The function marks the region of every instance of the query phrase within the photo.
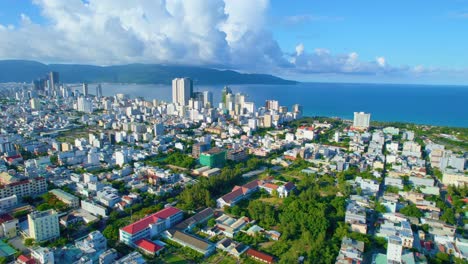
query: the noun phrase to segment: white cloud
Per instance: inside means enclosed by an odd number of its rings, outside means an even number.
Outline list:
[[[407,71],[419,73],[419,69],[410,70],[404,67],[395,68],[388,65],[384,57],[378,57],[373,61],[362,61],[356,52],[335,55],[326,49],[316,49],[310,53],[302,43],[297,45],[293,54],[282,50],[273,36],[266,28],[267,14],[270,4],[269,0],[93,0],[33,0],[40,8],[47,23],[37,24],[25,15],[21,14],[21,23],[16,27],[0,25],[0,59],[31,59],[46,62],[85,63],[104,65],[141,62],[199,65],[217,65],[241,70],[284,74],[285,72],[300,73],[382,74]],[[312,21],[318,17],[303,16],[292,19],[298,21]]]
[[[377,64],[381,67],[385,67],[386,65],[386,61],[384,57],[377,57],[376,60]]]

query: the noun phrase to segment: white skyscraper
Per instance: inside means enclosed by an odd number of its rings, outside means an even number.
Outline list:
[[[181,105],[187,105],[189,100],[192,96],[193,92],[193,83],[191,79],[189,78],[174,78],[172,82],[172,93],[173,103],[175,103]]]
[[[41,108],[40,100],[36,98],[32,98],[30,101],[30,105],[32,110],[40,110]]]
[[[370,124],[370,120],[371,114],[362,112],[354,112],[354,116],[353,127],[359,129],[368,129]]]
[[[204,91],[203,94],[203,105],[204,107],[208,107],[209,104],[209,107],[213,107],[213,96],[212,92],[208,91]]]
[[[391,236],[388,238],[387,255],[387,262],[390,263],[402,263],[402,258],[401,260],[402,254],[402,248],[403,250],[402,242],[401,238],[397,236]]]
[[[90,113],[94,112],[93,111],[93,106],[92,101],[88,98],[83,97],[79,97],[77,100],[77,110],[81,112]]]
[[[89,91],[88,88],[88,84],[84,83],[82,85],[82,90],[83,96],[86,96],[84,97],[88,96]]]
[[[102,88],[101,84],[98,84],[96,87],[96,96],[97,98],[101,98],[102,96]]]

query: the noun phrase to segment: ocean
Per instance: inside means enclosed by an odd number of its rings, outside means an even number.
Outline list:
[[[303,106],[305,116],[319,116],[338,117],[352,120],[354,111],[362,111],[371,113],[371,120],[384,121],[393,121],[442,126],[468,127],[468,86],[415,85],[377,84],[314,83],[301,83],[296,85],[236,85],[228,86],[236,93],[246,93],[249,97],[249,101],[255,102],[256,107],[264,105],[267,99],[279,100],[280,105],[290,107],[297,103]],[[120,93],[128,94],[132,97],[140,96],[146,99],[156,99],[168,102],[171,101],[171,87],[167,85],[112,84],[102,84],[103,94],[108,96]],[[222,85],[216,86],[194,85],[194,91],[202,91],[207,90],[213,92],[215,105],[221,100]],[[90,91],[95,90],[90,86]]]

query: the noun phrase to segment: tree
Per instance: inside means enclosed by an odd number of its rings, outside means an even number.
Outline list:
[[[401,213],[407,216],[411,217],[415,217],[419,218],[423,216],[422,212],[413,204],[409,204],[411,205],[406,206],[400,210],[400,214]]]
[[[34,245],[35,241],[33,238],[27,238],[24,240],[24,244],[26,247],[30,247]]]
[[[210,218],[207,223],[207,226],[212,227],[216,225],[216,222],[214,218]]]
[[[379,202],[377,202],[375,207],[375,211],[379,212],[380,213],[387,213],[387,209],[384,205]]]
[[[454,225],[456,224],[456,220],[454,212],[455,211],[451,208],[449,208],[444,211],[445,212],[441,215],[440,219],[452,225]]]

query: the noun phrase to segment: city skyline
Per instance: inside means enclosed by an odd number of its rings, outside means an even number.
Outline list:
[[[285,78],[303,81],[451,84],[466,84],[468,67],[464,49],[468,40],[462,33],[466,24],[468,6],[466,1],[447,1],[425,5],[421,2],[408,3],[400,1],[389,3],[375,3],[368,1],[357,3],[310,3],[298,0],[293,6],[276,0],[242,1],[196,1],[186,2],[170,1],[158,3],[149,1],[119,2],[74,0],[66,3],[59,1],[39,0],[12,3],[8,1],[0,3],[0,39],[9,41],[0,41],[0,59],[27,59],[50,63],[84,63],[98,65],[111,65],[131,63],[153,63],[206,66],[223,69],[227,68],[245,72],[269,73]]]

